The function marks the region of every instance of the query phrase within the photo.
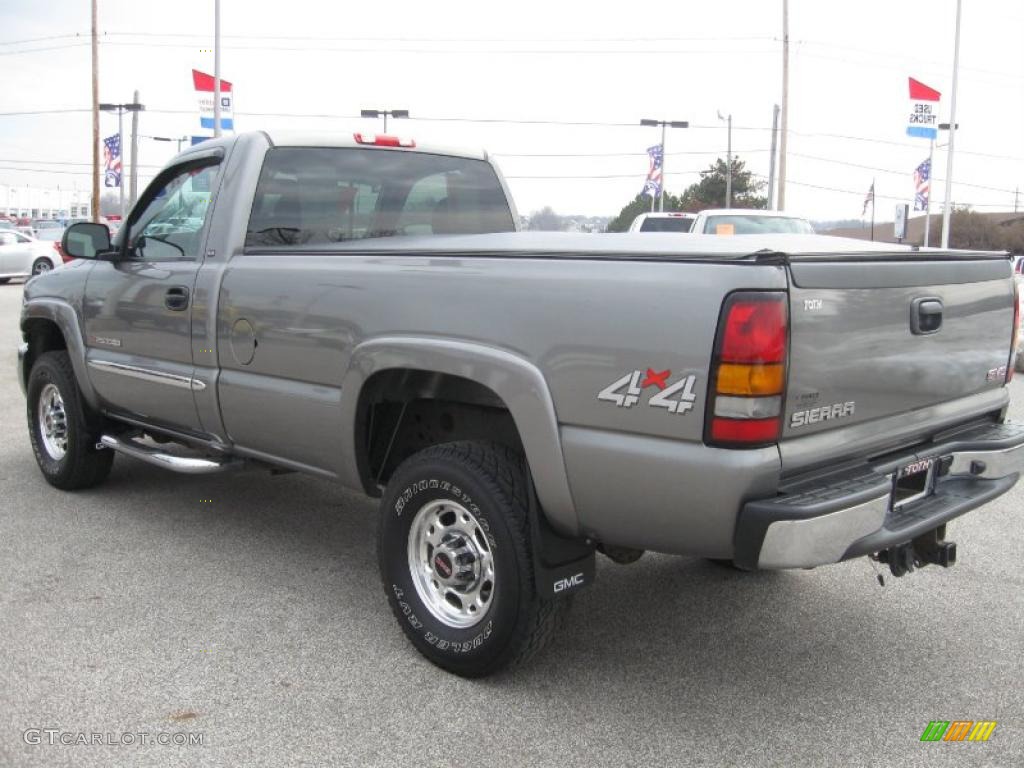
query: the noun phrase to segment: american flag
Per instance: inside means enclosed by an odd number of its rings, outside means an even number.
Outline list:
[[[121,187],[122,168],[121,153],[121,136],[117,134],[104,139],[104,160],[105,164],[104,179],[104,186],[109,187]]]
[[[920,211],[927,210],[930,191],[930,182],[931,160],[926,158],[914,171],[914,182],[915,190],[914,211]]]
[[[642,194],[646,194],[652,197],[657,197],[660,193],[663,179],[662,178],[663,148],[660,144],[647,148],[650,161],[650,168],[643,189]]]
[[[865,214],[870,203],[873,205],[875,196],[875,189],[874,182],[872,182],[864,201],[862,213],[862,218]]]

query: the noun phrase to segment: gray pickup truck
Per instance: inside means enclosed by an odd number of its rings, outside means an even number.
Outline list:
[[[426,148],[388,136],[283,136],[254,133],[207,142],[177,155],[145,191],[114,242],[99,223],[70,226],[62,245],[76,261],[26,284],[19,361],[32,447],[47,482],[70,491],[102,482],[118,453],[186,474],[259,467],[320,475],[382,499],[377,550],[384,589],[398,622],[416,648],[439,666],[465,676],[482,676],[530,656],[552,633],[570,595],[593,580],[595,551],[627,563],[646,550],[712,558],[745,570],[813,567],[870,555],[899,575],[927,564],[952,565],[956,546],[945,538],[948,521],[1008,491],[1024,466],[1024,426],[1005,422],[1016,307],[1010,264],[1004,254],[878,248],[815,236],[537,235],[515,232],[517,218],[501,176],[487,155]]]

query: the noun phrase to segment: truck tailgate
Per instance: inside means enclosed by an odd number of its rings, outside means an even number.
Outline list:
[[[954,258],[947,254],[935,255],[917,254],[909,261],[905,254],[879,258],[819,257],[789,263],[791,344],[783,437],[798,437],[910,411],[1002,387],[1010,355],[1014,289],[1009,262],[996,254]]]

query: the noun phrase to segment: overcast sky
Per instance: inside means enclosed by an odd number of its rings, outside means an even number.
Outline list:
[[[772,105],[781,101],[781,0],[606,2],[351,2],[222,0],[222,75],[236,86],[236,127],[240,130],[317,128],[346,132],[376,127],[356,116],[361,108],[407,108],[415,119],[388,128],[422,142],[482,146],[496,154],[522,213],[550,204],[560,213],[614,214],[641,189],[647,166],[645,148],[658,142],[658,130],[635,125],[643,117],[690,121],[690,129],[670,131],[666,144],[668,189],[678,193],[726,149],[726,130],[715,113],[734,115],[733,149],[755,173],[768,175]],[[905,137],[909,75],[942,92],[942,120],[949,120],[956,0],[923,2],[790,0],[790,129],[787,209],[816,218],[859,218],[867,189],[876,177],[879,220],[890,219],[896,202],[912,202],[912,169],[927,156],[927,141]],[[14,116],[13,112],[88,108],[90,101],[89,0],[0,0],[3,43],[0,49],[0,183],[88,187],[91,137],[88,111]],[[1015,186],[1024,184],[1024,1],[970,0],[964,6],[953,200],[985,210],[1012,210]],[[201,134],[190,69],[212,70],[213,0],[100,0],[100,101],[129,101],[137,88],[146,107],[139,133],[168,136]],[[170,157],[169,145],[142,139],[140,163],[144,180]],[[101,134],[116,132],[116,117],[101,115]],[[945,178],[945,150],[936,150],[936,177]],[[596,125],[529,124],[500,121],[576,122]],[[932,200],[942,202],[940,182]]]

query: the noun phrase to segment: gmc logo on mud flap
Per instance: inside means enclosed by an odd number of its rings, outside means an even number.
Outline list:
[[[584,582],[584,573],[580,572],[572,576],[555,581],[553,589],[556,594],[568,589],[583,586]]]

